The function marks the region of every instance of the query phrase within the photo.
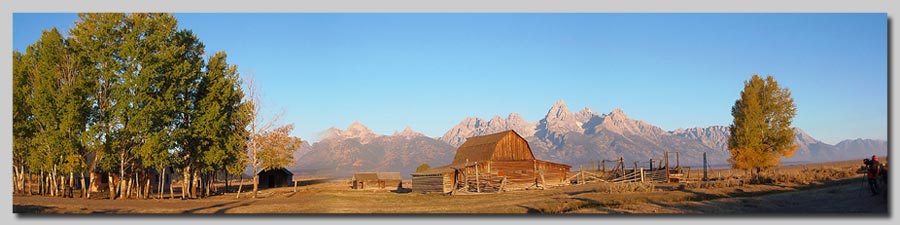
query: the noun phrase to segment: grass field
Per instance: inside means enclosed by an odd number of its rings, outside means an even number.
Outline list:
[[[260,198],[253,199],[245,192],[239,199],[232,193],[200,199],[185,200],[173,199],[126,200],[82,199],[17,195],[13,197],[14,213],[111,213],[140,214],[175,214],[190,213],[209,214],[232,213],[273,214],[289,213],[312,214],[333,213],[376,214],[462,214],[475,213],[498,214],[549,213],[590,213],[594,214],[625,213],[654,214],[677,213],[696,213],[713,214],[802,212],[807,213],[861,213],[887,216],[887,195],[871,196],[863,189],[864,177],[854,172],[861,163],[853,161],[805,165],[785,166],[765,176],[771,178],[767,183],[754,184],[739,178],[741,173],[728,170],[716,171],[718,181],[681,183],[627,183],[623,184],[599,183],[553,187],[546,190],[529,190],[498,193],[477,193],[451,196],[447,195],[364,190],[351,190],[346,182],[340,181],[310,184],[296,188],[289,187],[260,190]]]

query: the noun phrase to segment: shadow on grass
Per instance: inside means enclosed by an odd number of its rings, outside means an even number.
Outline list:
[[[523,205],[515,205],[518,207],[526,209],[526,214],[539,214],[543,213],[542,210],[535,208]]]
[[[233,209],[238,207],[242,207],[251,205],[253,203],[251,202],[245,202],[245,203],[228,207],[223,208],[218,210],[213,213],[216,214],[225,214],[228,210]]]
[[[236,201],[232,201],[230,202],[223,203],[207,206],[184,211],[181,213],[195,213],[201,210],[214,208],[219,207],[221,207],[230,204],[238,202]]]
[[[13,213],[29,214],[33,214],[46,213],[45,210],[51,209],[56,207],[43,206],[33,205],[13,205]]]
[[[391,190],[390,192],[395,193],[404,194],[413,192],[411,188],[402,188],[402,187],[395,190]]]

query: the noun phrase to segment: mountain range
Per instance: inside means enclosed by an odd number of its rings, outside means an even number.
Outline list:
[[[570,111],[563,100],[559,100],[551,107],[543,118],[535,122],[528,122],[519,114],[514,112],[505,117],[495,116],[489,120],[476,117],[467,117],[440,137],[432,138],[408,128],[390,135],[376,134],[359,122],[355,122],[344,130],[329,128],[321,133],[320,141],[312,144],[306,143],[294,154],[298,164],[290,169],[296,173],[342,176],[365,171],[398,171],[407,176],[424,162],[434,167],[444,165],[452,161],[456,149],[469,137],[489,134],[512,129],[528,141],[536,157],[540,159],[572,165],[574,169],[580,166],[589,166],[593,160],[610,160],[622,157],[630,168],[636,160],[643,167],[647,167],[650,159],[661,160],[665,151],[678,152],[678,159],[681,165],[699,167],[705,152],[711,165],[726,165],[730,154],[727,148],[727,140],[730,134],[727,126],[698,127],[668,131],[643,121],[630,118],[622,109],[617,108],[606,114],[597,113],[586,107],[577,112]],[[785,162],[820,162],[862,158],[875,154],[887,154],[887,142],[882,140],[861,139],[845,140],[835,145],[824,143],[815,139],[799,128],[795,128],[795,144],[800,145],[792,157],[781,159]],[[670,163],[674,165],[675,158],[674,153],[670,153]]]

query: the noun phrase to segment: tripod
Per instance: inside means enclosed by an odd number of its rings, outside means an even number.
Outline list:
[[[864,176],[862,180],[864,182],[861,182],[862,186],[859,190],[858,192],[858,196],[856,197],[861,197],[862,195],[863,190],[867,189],[868,187],[868,178]]]

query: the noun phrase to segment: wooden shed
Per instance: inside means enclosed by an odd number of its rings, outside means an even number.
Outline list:
[[[446,165],[442,167],[434,168],[424,171],[411,174],[412,176],[412,189],[417,192],[432,193],[450,193],[453,189],[453,182],[455,170]]]
[[[402,181],[402,177],[400,172],[363,172],[359,173],[355,173],[353,176],[351,189],[381,189],[396,190],[401,188]]]
[[[513,130],[509,130],[493,134],[468,138],[458,149],[451,164],[412,174],[413,180],[412,190],[419,192],[440,192],[447,193],[459,188],[481,192],[512,188],[525,188],[533,186],[560,185],[565,183],[571,166],[536,159],[533,154],[527,141]]]
[[[258,172],[259,178],[259,188],[285,187],[292,185],[293,173],[288,170],[284,168],[280,168],[276,169],[266,170]]]

